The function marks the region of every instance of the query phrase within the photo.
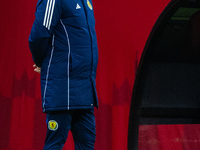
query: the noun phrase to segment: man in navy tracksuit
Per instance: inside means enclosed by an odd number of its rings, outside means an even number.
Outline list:
[[[47,133],[45,143],[44,150],[61,150],[66,141],[69,129],[71,130],[73,135],[76,150],[90,150],[94,149],[95,136],[95,129],[94,106],[98,106],[96,90],[95,85],[96,71],[98,59],[97,38],[96,40],[95,23],[92,1],[90,0],[39,0],[36,7],[35,19],[29,38],[29,46],[33,57],[35,70],[36,72],[40,72],[41,67],[41,80],[42,102],[43,112],[47,113]]]

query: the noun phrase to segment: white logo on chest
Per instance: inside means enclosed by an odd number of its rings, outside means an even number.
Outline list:
[[[80,5],[77,3],[76,8],[77,9],[81,9]]]

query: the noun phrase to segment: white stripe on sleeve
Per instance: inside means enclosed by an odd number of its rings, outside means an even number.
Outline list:
[[[55,0],[48,0],[47,2],[46,11],[45,9],[45,14],[44,18],[43,25],[44,26],[49,29],[47,30],[49,30],[51,25],[53,13],[54,12]]]
[[[46,21],[47,13],[49,8],[49,4],[50,0],[48,0],[47,3],[45,14],[43,24],[44,27],[46,23]]]
[[[55,0],[53,0],[53,5],[51,11],[50,21],[49,22],[48,29],[50,29],[50,27],[51,23],[54,10],[55,2]]]

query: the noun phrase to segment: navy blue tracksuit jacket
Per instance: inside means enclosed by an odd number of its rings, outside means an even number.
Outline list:
[[[98,105],[95,85],[96,71],[98,59],[98,55],[97,42],[95,28],[95,21],[93,11],[92,0],[39,0],[36,7],[35,19],[29,38],[29,45],[33,58],[33,59],[37,66],[41,67],[41,83],[42,97],[43,111],[45,112],[58,110],[81,109],[88,109]]]

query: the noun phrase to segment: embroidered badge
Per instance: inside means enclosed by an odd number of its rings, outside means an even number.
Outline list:
[[[92,5],[89,0],[87,0],[87,4],[90,9],[92,10],[93,9]]]
[[[56,131],[58,128],[58,124],[55,120],[51,120],[48,122],[48,126],[49,130]]]

